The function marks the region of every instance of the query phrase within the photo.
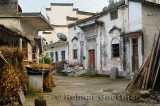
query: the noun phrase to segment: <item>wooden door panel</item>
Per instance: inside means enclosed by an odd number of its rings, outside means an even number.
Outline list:
[[[133,50],[132,63],[132,70],[133,72],[138,70],[139,64],[138,66],[139,62],[138,51],[138,38],[132,39],[133,41],[133,46],[132,44]]]
[[[90,71],[94,71],[95,65],[95,51],[94,50],[90,50],[89,52],[90,58],[90,63],[89,61],[90,65],[89,63]]]

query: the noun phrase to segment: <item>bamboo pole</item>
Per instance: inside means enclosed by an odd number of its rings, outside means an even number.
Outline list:
[[[155,35],[154,42],[152,49],[151,58],[148,71],[147,75],[147,79],[145,89],[145,91],[148,87],[150,78],[151,70],[154,59],[154,57],[156,46],[157,43],[156,42],[155,44],[155,40],[156,36]],[[159,40],[156,41],[157,42]]]
[[[160,61],[159,59],[160,51],[160,36],[159,34],[157,45],[156,43],[156,48],[155,57],[152,69],[153,71],[152,75],[151,76],[151,82],[152,86],[151,84],[152,87],[155,79],[155,77],[157,73],[157,69],[156,71],[157,67],[156,66],[158,65],[157,62]]]
[[[157,78],[159,73],[160,66],[160,62],[159,62],[158,66],[156,70],[156,73],[155,78],[153,82],[152,89],[153,89],[156,83]],[[160,49],[160,44],[159,46],[160,42],[160,33],[158,39],[158,44],[157,42],[158,46],[157,50],[158,50]],[[159,50],[158,52],[156,55],[156,59],[157,58],[159,54]],[[160,61],[160,58],[159,60],[158,58],[157,61]],[[155,67],[154,68],[155,70]]]
[[[146,82],[146,79],[148,71],[148,66],[146,66],[146,68],[143,81],[142,86],[141,90],[142,88],[144,90]]]
[[[42,88],[41,93],[41,97],[42,101],[44,96],[43,95],[43,82],[44,78],[43,80],[44,74],[43,76],[44,72],[44,54],[43,43],[42,42],[44,41],[41,41],[42,48],[43,54],[43,59],[42,68],[43,66],[42,71]]]
[[[157,71],[154,82],[153,83],[152,89],[153,89],[156,83],[159,72],[158,70],[160,69],[160,61],[157,69]]]

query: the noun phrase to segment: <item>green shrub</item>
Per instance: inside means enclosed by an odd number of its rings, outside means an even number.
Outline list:
[[[46,55],[44,57],[44,63],[47,64],[51,64],[51,60],[47,52]],[[42,63],[43,63],[43,58],[39,59],[39,62]]]

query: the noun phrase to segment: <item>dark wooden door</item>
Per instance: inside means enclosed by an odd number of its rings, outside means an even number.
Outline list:
[[[95,69],[95,51],[94,50],[90,50],[89,52],[90,56],[90,63],[89,61],[90,65],[90,71],[94,71]]]
[[[132,38],[133,46],[133,50],[132,63],[132,71],[134,72],[138,71],[139,64],[138,66],[139,63],[138,60],[139,62],[138,53],[138,38],[134,38],[133,40]]]

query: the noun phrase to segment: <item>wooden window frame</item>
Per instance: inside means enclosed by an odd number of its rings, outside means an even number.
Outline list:
[[[58,62],[58,52],[55,52],[56,62]]]
[[[111,11],[110,14],[110,20],[113,20],[118,19],[118,9]],[[112,18],[112,14],[116,12],[117,13],[117,17]]]
[[[43,31],[43,34],[52,34],[52,32]]]
[[[77,49],[73,49],[73,59],[77,59],[79,57],[77,56],[78,50]]]
[[[54,60],[54,52],[50,52],[51,61],[53,62]]]
[[[61,59],[62,61],[65,61],[65,50],[64,51],[61,51]],[[64,54],[63,53],[64,53]],[[64,55],[64,56],[63,55]]]

